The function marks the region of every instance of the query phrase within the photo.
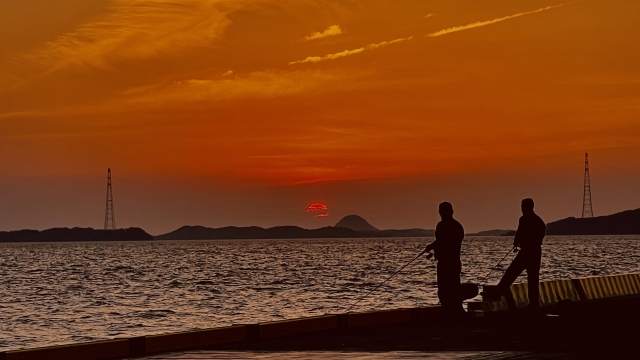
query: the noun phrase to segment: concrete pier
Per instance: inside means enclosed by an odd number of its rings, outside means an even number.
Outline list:
[[[149,356],[144,359],[274,359],[319,359],[324,358],[347,359],[487,359],[561,359],[565,360],[590,359],[640,359],[638,340],[640,317],[640,296],[627,296],[593,301],[586,303],[565,303],[547,308],[537,314],[526,313],[521,310],[501,312],[481,317],[472,317],[453,321],[431,320],[367,326],[336,331],[326,331],[261,340],[214,346],[207,349]]]

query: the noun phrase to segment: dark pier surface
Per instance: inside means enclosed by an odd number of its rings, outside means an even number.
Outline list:
[[[481,317],[470,317],[447,321],[435,319],[303,334],[258,341],[227,344],[200,350],[150,356],[143,359],[318,359],[326,358],[345,359],[579,359],[640,359],[640,296],[626,296],[585,302],[569,302],[543,308],[539,313],[531,313],[524,310],[495,312]]]

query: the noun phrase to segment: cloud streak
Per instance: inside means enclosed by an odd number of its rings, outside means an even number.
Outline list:
[[[164,107],[169,108],[187,103],[196,103],[209,104],[234,99],[245,98],[274,98],[292,96],[299,94],[314,94],[352,88],[361,82],[353,79],[360,79],[369,73],[365,71],[319,70],[297,70],[295,71],[259,71],[218,78],[192,79],[167,82],[151,85],[132,88],[124,92],[122,97],[114,103],[99,107],[105,111],[124,108],[137,109]]]
[[[570,3],[566,3],[562,4],[549,6],[531,11],[519,13],[507,16],[485,21],[481,21],[461,26],[452,27],[428,34],[427,37],[436,37],[452,33],[466,30],[484,26],[493,24],[507,20],[531,14],[538,13],[549,10],[561,7]]]
[[[390,41],[384,41],[379,43],[367,45],[356,49],[350,50],[346,50],[341,52],[330,54],[323,56],[314,56],[308,57],[303,60],[294,61],[289,63],[289,65],[301,64],[308,63],[314,63],[342,58],[358,54],[367,51],[373,50],[402,42],[408,41],[414,38],[413,36],[405,38],[401,38]]]
[[[220,38],[231,23],[228,16],[236,10],[250,5],[265,2],[269,0],[113,0],[110,5],[103,14],[63,34],[36,51],[23,55],[20,61],[26,60],[41,64],[50,69],[57,69],[73,66],[100,68],[109,68],[114,61],[125,59],[143,59],[173,53],[190,48],[211,46],[212,41]]]
[[[173,81],[167,80],[156,84],[133,87],[120,93],[119,96],[100,102],[88,104],[75,104],[71,106],[62,106],[32,111],[10,111],[4,112],[0,108],[0,119],[9,119],[96,114],[118,113],[142,111],[153,109],[161,109],[168,110],[181,108],[185,104],[195,104],[205,108],[214,104],[237,99],[256,99],[288,97],[303,94],[316,94],[357,88],[362,86],[362,80],[371,74],[366,71],[320,70],[296,70],[294,71],[257,71],[249,73],[235,73],[231,76],[218,75],[210,78],[188,79]]]
[[[342,34],[342,30],[340,26],[338,25],[333,25],[328,28],[322,32],[315,32],[310,35],[306,36],[305,36],[304,40],[307,41],[319,39],[328,37],[332,36],[336,36]]]

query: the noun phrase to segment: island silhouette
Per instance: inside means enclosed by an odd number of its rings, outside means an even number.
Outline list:
[[[475,233],[468,233],[464,235],[468,236],[504,236],[507,234],[511,233],[515,234],[515,230],[514,230],[493,229],[495,230],[488,230],[482,231]]]
[[[280,226],[269,228],[255,227],[236,227],[232,226],[219,228],[212,228],[201,226],[184,226],[172,232],[154,237],[158,240],[211,240],[234,239],[297,239],[320,238],[368,238],[391,237],[429,237],[434,236],[434,230],[419,229],[379,230],[358,215],[344,216],[335,226],[329,226],[316,229],[306,229],[295,226]]]
[[[0,242],[71,242],[94,241],[138,241],[153,240],[152,236],[140,228],[133,228],[110,230],[100,230],[89,228],[83,228],[75,227],[73,228],[54,228],[40,231],[36,230],[23,230],[4,232],[0,232]]]
[[[216,228],[201,226],[183,226],[169,233],[153,236],[140,228],[134,227],[125,229],[103,230],[88,228],[54,228],[40,231],[34,230],[0,231],[0,242],[70,242],[93,241],[138,241],[161,240],[224,240],[247,239],[299,239],[322,238],[370,238],[413,237],[433,237],[435,231],[431,229],[395,229],[379,230],[359,215],[347,215],[334,225],[315,229],[306,229],[296,226],[280,226],[265,228],[255,226],[247,227],[239,227],[231,226]],[[640,208],[610,215],[591,218],[580,218],[570,217],[547,224],[547,235],[640,235]],[[468,236],[515,236],[515,230],[490,230],[466,235]]]
[[[340,227],[347,228],[351,229],[355,231],[380,231],[365,220],[365,219],[357,215],[349,215],[342,218],[334,227]]]

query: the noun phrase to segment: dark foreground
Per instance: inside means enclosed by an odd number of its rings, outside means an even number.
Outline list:
[[[590,359],[640,359],[640,295],[562,304],[547,308],[539,314],[530,314],[522,310],[493,313],[483,317],[471,317],[452,321],[430,320],[390,325],[365,327],[299,335],[267,340],[222,345],[196,351],[150,356],[144,359],[318,359],[325,358],[352,359]]]

